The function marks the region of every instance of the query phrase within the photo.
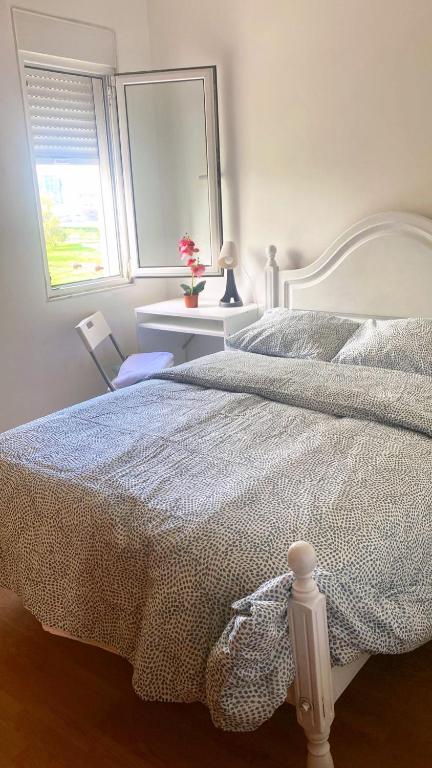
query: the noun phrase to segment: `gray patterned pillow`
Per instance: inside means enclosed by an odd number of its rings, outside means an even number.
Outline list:
[[[230,336],[227,340],[227,346],[235,349],[267,355],[291,358],[299,358],[318,359],[324,361],[330,361],[358,328],[359,322],[325,313],[312,311],[293,311],[285,309],[274,309],[266,312],[260,320]]]
[[[432,376],[432,320],[416,318],[383,321],[379,320],[369,320],[363,323],[335,357],[333,362],[362,365],[381,368],[385,368]]]

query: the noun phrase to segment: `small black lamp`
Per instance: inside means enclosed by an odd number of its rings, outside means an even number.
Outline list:
[[[238,258],[235,243],[231,241],[226,241],[223,244],[218,260],[218,266],[227,270],[227,279],[225,292],[219,303],[220,306],[225,307],[239,307],[244,305],[238,293],[235,281],[233,269],[238,265]]]

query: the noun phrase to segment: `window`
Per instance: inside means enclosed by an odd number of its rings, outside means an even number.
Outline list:
[[[202,263],[207,265],[207,275],[221,274],[218,259],[222,236],[216,82],[215,67],[146,73],[112,74],[113,68],[88,62],[84,73],[60,70],[56,59],[47,57],[39,64],[37,53],[21,52],[25,102],[41,228],[47,289],[50,298],[128,283],[132,271],[135,277],[154,276],[185,276],[189,269],[178,259],[177,240],[185,232],[193,232],[200,243]]]
[[[125,271],[120,253],[114,188],[109,147],[110,143],[105,98],[105,78],[69,73],[25,66],[27,108],[35,174],[39,195],[39,208],[43,233],[47,284],[50,296],[103,287],[113,283],[126,282]]]

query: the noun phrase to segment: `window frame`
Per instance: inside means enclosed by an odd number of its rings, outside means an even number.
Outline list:
[[[35,195],[35,200],[40,236],[41,252],[47,300],[55,300],[81,294],[104,291],[133,284],[133,279],[129,251],[122,180],[122,170],[118,147],[119,143],[117,121],[114,113],[109,76],[113,74],[113,69],[104,65],[91,64],[91,68],[83,67],[82,62],[62,59],[58,57],[19,51],[18,57],[28,145]],[[120,274],[63,284],[53,287],[51,283],[43,223],[40,194],[32,136],[29,105],[27,97],[26,74],[26,67],[86,76],[92,79],[95,102],[96,124],[98,138],[102,196],[105,215],[105,238],[115,238]],[[112,259],[112,249],[109,249],[108,258]]]
[[[187,278],[190,274],[189,268],[181,264],[177,266],[142,266],[139,262],[139,250],[137,232],[132,170],[126,94],[125,90],[127,86],[156,83],[184,81],[202,81],[207,159],[209,218],[211,262],[206,268],[206,277],[223,277],[223,269],[217,264],[223,241],[223,235],[218,110],[217,74],[215,65],[199,67],[191,67],[124,73],[117,73],[109,78],[112,92],[116,98],[116,111],[118,123],[118,140],[123,171],[123,192],[130,253],[131,267],[135,278],[151,277],[155,278],[162,277],[166,278],[179,277]]]

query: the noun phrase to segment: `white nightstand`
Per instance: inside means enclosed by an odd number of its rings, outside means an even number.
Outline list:
[[[195,309],[186,308],[182,299],[175,299],[135,308],[139,343],[140,349],[147,349],[154,346],[150,337],[151,332],[165,332],[171,334],[184,334],[181,338],[165,338],[165,348],[175,353],[177,359],[185,356],[185,351],[194,336],[213,337],[219,338],[223,344],[228,336],[255,321],[258,316],[258,306],[254,304],[249,304],[236,308],[224,308],[219,306],[217,302],[201,300],[199,307]],[[215,351],[214,344],[207,350],[205,344],[200,344],[198,356]],[[218,348],[223,348],[221,343]]]

